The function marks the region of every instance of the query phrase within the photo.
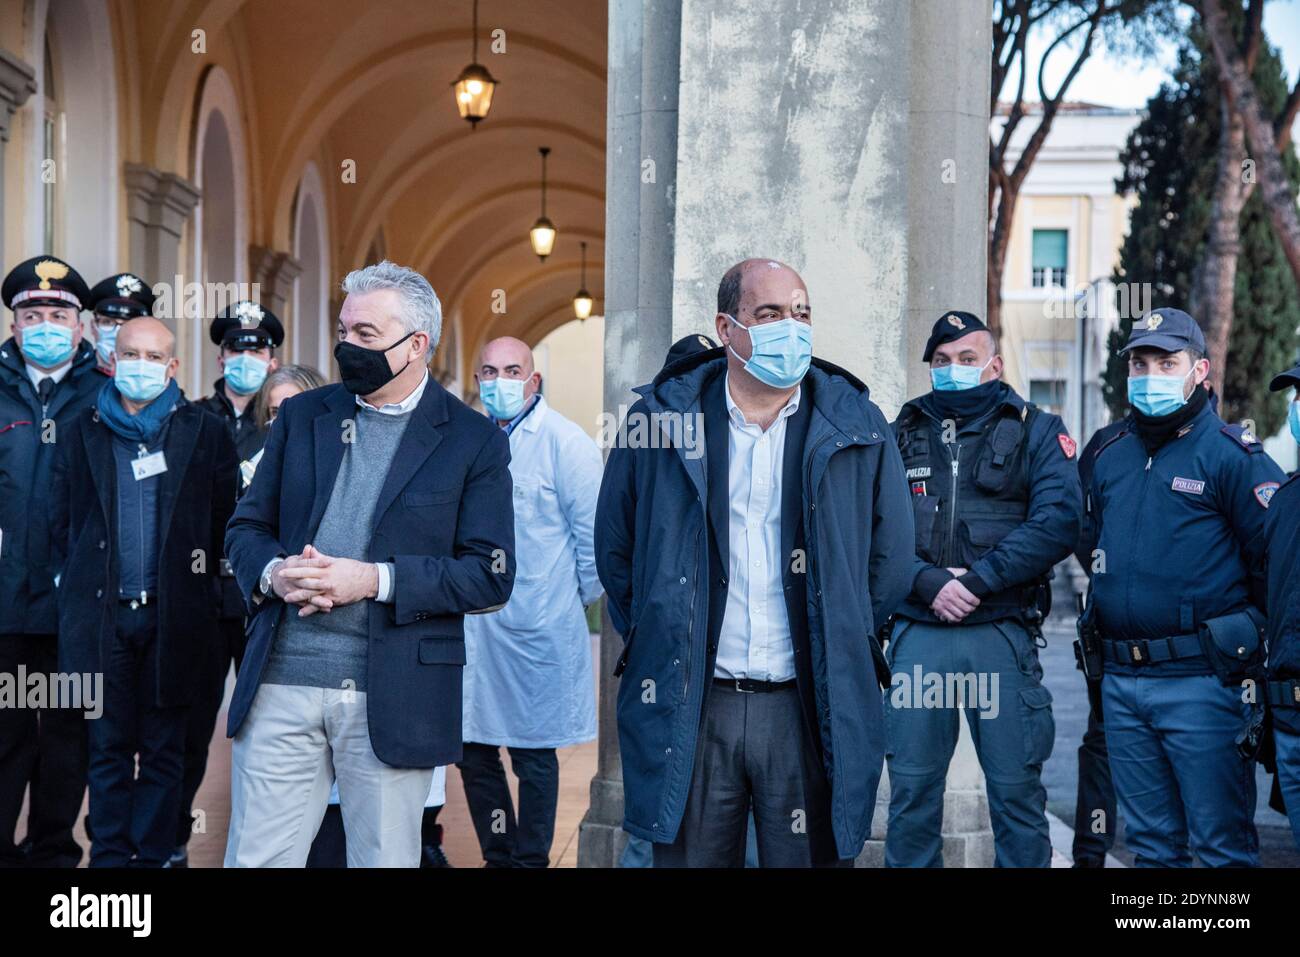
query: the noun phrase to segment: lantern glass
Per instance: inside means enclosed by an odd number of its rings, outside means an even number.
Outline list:
[[[460,117],[474,124],[485,118],[490,111],[493,95],[497,82],[485,67],[475,63],[467,66],[453,85],[457,107]]]
[[[543,216],[538,219],[530,231],[530,239],[534,253],[543,259],[551,254],[554,247],[557,231],[553,223],[547,218]]]
[[[585,288],[579,290],[573,301],[574,312],[576,319],[583,320],[589,318],[592,313],[594,301],[590,293]]]

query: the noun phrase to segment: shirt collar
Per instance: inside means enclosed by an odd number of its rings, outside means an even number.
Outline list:
[[[728,371],[724,385],[724,392],[728,416],[733,425],[741,428],[757,424],[747,422],[744,414],[733,400],[730,388],[730,375]],[[774,420],[773,424],[794,414],[798,410],[802,393],[801,383],[795,390],[786,404],[780,411]]]
[[[533,397],[529,400],[517,415],[502,427],[508,435],[512,434],[515,429],[527,418],[541,401],[542,397],[540,393],[535,393]]]
[[[414,408],[420,401],[429,381],[429,375],[427,369],[420,382],[406,398],[397,403],[386,403],[381,407],[377,408],[366,402],[362,396],[356,396],[356,401],[358,406],[383,414],[392,415],[404,414]]]
[[[60,383],[65,376],[69,373],[72,367],[72,362],[69,362],[59,369],[48,372],[28,363],[24,363],[26,371],[33,386],[38,387],[40,382],[46,378],[52,378],[56,384]]]

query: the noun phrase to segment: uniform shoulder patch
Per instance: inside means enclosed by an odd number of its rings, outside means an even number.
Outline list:
[[[1268,508],[1273,497],[1280,487],[1281,483],[1274,481],[1266,481],[1255,486],[1253,490],[1257,502],[1264,508]]]
[[[1234,424],[1227,424],[1220,429],[1221,433],[1229,437],[1238,448],[1247,453],[1263,453],[1263,445],[1252,431],[1240,425]]]
[[[1070,459],[1074,458],[1077,448],[1077,442],[1065,433],[1058,433],[1057,439],[1066,458]]]

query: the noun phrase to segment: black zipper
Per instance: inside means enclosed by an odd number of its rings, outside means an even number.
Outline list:
[[[945,548],[945,554],[940,558],[946,558],[947,562],[945,567],[956,567],[955,544],[955,528],[959,490],[959,459],[961,446],[955,441],[948,445],[951,465],[951,492],[949,506],[949,526]]]

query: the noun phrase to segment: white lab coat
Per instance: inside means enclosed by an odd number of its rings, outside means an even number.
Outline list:
[[[550,408],[543,397],[510,434],[517,569],[512,594],[506,605],[496,612],[465,617],[466,661],[464,672],[463,741],[526,748],[559,748],[596,738],[596,709],[591,644],[583,607],[603,594],[594,562],[594,517],[602,470],[602,458],[594,441],[578,426]]]

